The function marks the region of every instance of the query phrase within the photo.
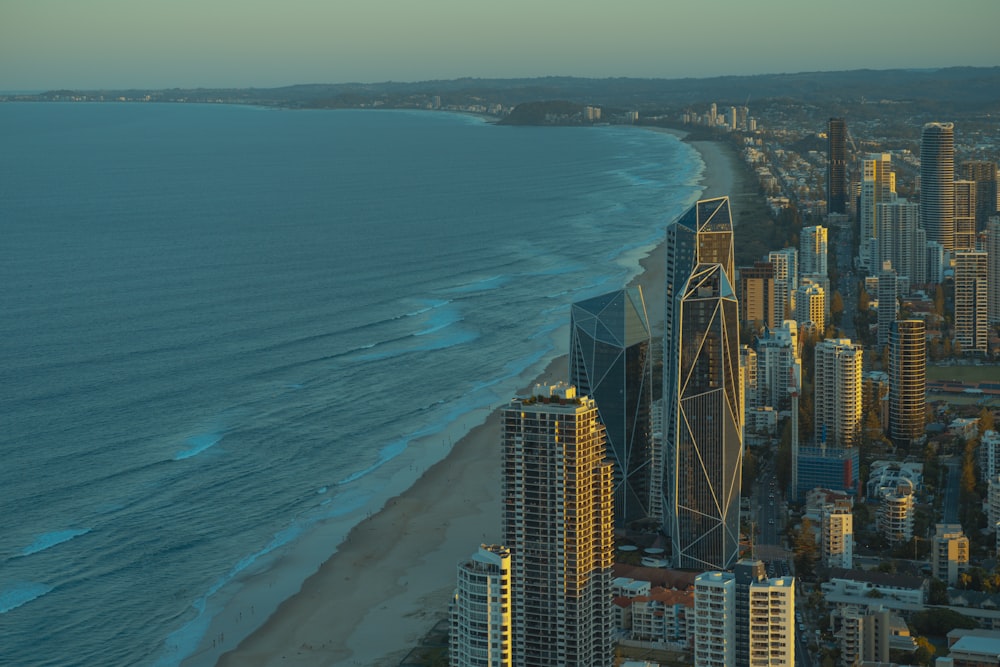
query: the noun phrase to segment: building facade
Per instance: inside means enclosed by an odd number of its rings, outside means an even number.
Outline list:
[[[934,577],[951,586],[957,586],[959,579],[959,575],[968,569],[969,563],[969,539],[965,536],[960,524],[937,524],[935,528],[935,535],[932,542],[931,557],[932,573]]]
[[[741,267],[739,271],[737,299],[740,305],[741,324],[757,327],[764,326],[772,328],[781,323],[776,319],[777,311],[774,266],[768,262],[757,262],[751,267]]]
[[[882,266],[882,262],[889,261],[901,280],[907,285],[918,285],[926,283],[926,248],[925,235],[919,227],[919,205],[904,199],[897,199],[889,203],[878,204],[876,208],[877,232],[878,266]]]
[[[890,327],[896,320],[898,313],[899,285],[898,277],[890,262],[886,261],[883,265],[878,275],[878,282],[877,343],[879,352],[889,344]]]
[[[987,253],[987,287],[992,286],[992,289],[988,289],[988,303],[987,308],[988,320],[991,324],[1000,322],[1000,214],[990,219],[986,227],[985,242],[985,249]]]
[[[843,214],[847,212],[846,206],[847,198],[846,163],[846,138],[847,134],[846,123],[843,118],[830,118],[828,124],[827,136],[828,140],[827,200],[828,201],[827,212]]]
[[[697,575],[694,584],[694,664],[700,667],[728,667],[735,664],[736,651],[735,576],[730,572],[710,571]]]
[[[853,514],[851,502],[843,499],[823,508],[821,515],[821,557],[824,564],[828,567],[853,568]]]
[[[955,339],[961,346],[963,353],[987,354],[989,334],[988,311],[988,256],[986,252],[977,251],[955,253],[954,304],[954,321]]]
[[[574,387],[561,385],[536,388],[534,396],[513,399],[503,410],[503,542],[511,549],[514,609],[513,664],[540,667],[556,664],[575,664],[608,667],[612,666],[614,637],[611,590],[613,551],[613,464],[605,458],[605,430],[599,419],[595,402],[589,397],[577,397]]]
[[[793,297],[798,285],[798,250],[791,247],[769,252],[768,261],[774,268],[774,286],[775,322],[779,324],[785,320],[793,318]]]
[[[862,266],[873,272],[878,270],[881,264],[877,259],[880,255],[878,233],[879,226],[878,222],[879,204],[887,203],[895,200],[895,174],[892,169],[891,154],[883,153],[881,154],[871,154],[862,160],[862,176],[858,215],[860,231],[859,236],[859,258]]]
[[[954,194],[955,210],[954,214],[955,232],[955,251],[969,251],[976,250],[977,227],[976,222],[976,203],[977,185],[975,181],[969,180],[955,180],[954,185]]]
[[[817,225],[803,228],[801,233],[799,258],[800,264],[800,275],[814,274],[828,277],[828,262],[827,258],[828,248],[828,231],[826,227]]]
[[[511,554],[507,548],[499,545],[482,545],[476,554],[458,565],[457,585],[451,609],[451,625],[449,663],[455,667],[513,667],[513,652]]]
[[[600,419],[606,430],[608,454],[614,465],[614,490],[615,524],[621,526],[650,516],[652,449],[651,415],[652,393],[652,367],[651,332],[641,287],[633,287],[609,293],[573,304],[571,309],[570,382],[580,394],[590,396],[596,403]]]
[[[894,322],[890,330],[889,341],[889,402],[889,438],[898,446],[909,446],[924,436],[926,404],[926,328],[923,321],[913,319]]]
[[[921,136],[920,159],[920,217],[921,223],[926,232],[928,242],[933,241],[939,243],[944,250],[950,252],[955,249],[954,198],[954,123],[931,122],[924,125]]]
[[[818,446],[823,445],[850,448],[857,446],[860,436],[862,409],[861,377],[862,373],[863,350],[848,339],[827,339],[815,345],[814,397],[815,411],[815,441]]]
[[[673,562],[676,567],[708,569],[729,567],[738,555],[739,519],[738,501],[742,463],[743,408],[741,398],[739,355],[739,318],[734,286],[732,222],[728,197],[700,201],[667,228],[667,255],[663,372],[663,494],[664,531],[671,537]]]

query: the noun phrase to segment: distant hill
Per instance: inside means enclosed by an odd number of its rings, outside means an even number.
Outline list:
[[[107,98],[147,96],[150,100],[195,101],[205,100],[299,107],[348,107],[373,105],[398,106],[424,105],[430,96],[440,97],[441,104],[497,103],[513,106],[527,102],[553,100],[647,113],[682,108],[714,101],[726,105],[743,105],[749,98],[755,107],[767,102],[794,102],[833,108],[869,102],[910,103],[935,108],[952,118],[972,108],[1000,108],[1000,68],[957,67],[928,70],[861,70],[830,72],[808,72],[690,79],[671,79],[547,77],[522,79],[489,79],[469,78],[402,83],[398,82],[323,84],[302,84],[277,88],[136,90],[122,91],[54,91],[33,97],[40,99],[65,98],[72,95],[102,95]]]

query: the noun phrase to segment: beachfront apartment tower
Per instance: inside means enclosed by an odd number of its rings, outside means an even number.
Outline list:
[[[895,199],[895,174],[892,169],[891,154],[887,153],[869,154],[862,162],[862,176],[858,215],[860,231],[859,236],[859,259],[862,266],[872,272],[877,271],[881,265],[877,258],[880,254],[877,237],[878,227],[878,205],[890,202]]]
[[[950,252],[955,249],[954,196],[954,123],[931,122],[924,125],[922,130],[920,152],[920,223],[926,231],[927,241],[939,243],[944,250]]]
[[[600,419],[606,430],[608,455],[614,465],[614,491],[615,525],[623,527],[634,521],[650,517],[652,435],[651,431],[652,367],[651,332],[641,287],[631,287],[572,304],[571,313],[570,361],[569,366],[570,382],[580,394],[590,396],[596,403]]]
[[[548,667],[552,665],[589,665],[609,667],[613,664],[614,635],[612,605],[613,520],[613,464],[606,458],[604,426],[600,423],[594,399],[577,395],[574,386],[537,386],[533,396],[513,399],[502,411],[503,488],[502,493],[503,542],[512,552],[513,604],[513,664],[528,667]]]
[[[893,322],[889,336],[889,437],[898,446],[908,447],[924,435],[925,425],[926,393],[926,332],[925,323],[917,318]]]
[[[846,121],[842,118],[829,118],[827,135],[828,141],[827,196],[827,213],[846,214],[847,191],[846,168],[846,142],[847,134]]]
[[[821,521],[821,556],[823,564],[827,567],[835,567],[847,569],[853,569],[853,515],[851,502],[846,499],[839,499],[822,508]]]
[[[815,274],[824,277],[828,276],[828,262],[827,258],[828,246],[828,231],[826,227],[818,225],[803,228],[801,233],[799,258],[800,264],[800,275]]]
[[[917,203],[908,201],[904,198],[899,198],[889,203],[881,203],[877,205],[877,232],[878,266],[882,266],[882,262],[889,261],[903,284],[910,286],[926,283],[926,245],[923,232],[919,227],[919,207]]]
[[[665,531],[672,539],[674,565],[703,569],[728,567],[735,555],[738,533],[738,501],[741,464],[743,415],[739,385],[738,324],[734,286],[733,227],[728,197],[701,200],[667,228],[665,287],[663,377],[663,519]],[[698,482],[689,461],[704,460],[699,472],[714,467],[715,478],[703,474]],[[696,524],[701,520],[715,523],[708,536]],[[712,391],[699,396],[697,387],[714,383]],[[736,491],[721,480],[723,476],[736,482]],[[707,343],[698,349],[697,340]]]
[[[982,251],[955,252],[954,291],[955,342],[961,345],[962,352],[986,354],[989,334],[988,315],[988,254]]]
[[[451,609],[451,622],[449,664],[453,667],[513,667],[512,598],[511,553],[505,546],[484,544],[470,558],[458,564],[458,579]]]
[[[795,667],[795,578],[790,576],[785,577],[768,579],[752,583],[749,592],[749,603],[750,615],[748,628],[738,630],[748,633],[750,646],[749,667]]]
[[[862,398],[861,383],[863,350],[848,339],[828,339],[818,343],[814,348],[815,366],[814,378],[815,440],[817,446],[829,446],[845,448],[858,446],[862,421]]]

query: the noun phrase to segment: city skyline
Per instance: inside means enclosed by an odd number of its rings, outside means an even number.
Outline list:
[[[906,5],[905,11],[851,0],[831,13],[821,7],[775,0],[750,5],[729,1],[715,4],[711,13],[698,6],[657,3],[645,0],[617,13],[563,2],[540,5],[519,0],[506,4],[502,11],[481,9],[449,0],[434,0],[416,5],[385,1],[365,4],[326,3],[298,0],[288,3],[181,2],[138,5],[117,0],[61,5],[8,0],[0,24],[0,91],[198,87],[272,87],[305,83],[412,81],[461,78],[516,78],[545,76],[687,78],[861,69],[918,69],[998,64],[991,31],[1000,16],[1000,6],[961,0],[942,13],[939,6],[923,0]],[[688,28],[712,18],[715,50],[703,50],[699,33]],[[973,10],[980,21],[958,20]]]

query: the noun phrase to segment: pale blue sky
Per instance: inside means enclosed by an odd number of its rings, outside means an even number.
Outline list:
[[[869,68],[873,69],[1000,65],[1000,0],[731,0],[631,0],[624,2],[581,0],[227,0],[0,0],[0,90],[199,87],[268,87],[300,83],[411,81],[464,77],[611,76],[672,78]]]

